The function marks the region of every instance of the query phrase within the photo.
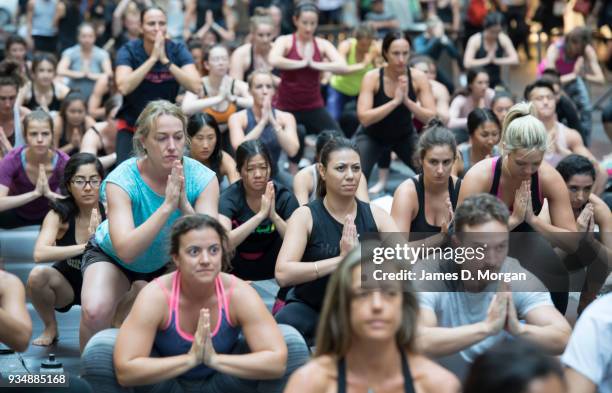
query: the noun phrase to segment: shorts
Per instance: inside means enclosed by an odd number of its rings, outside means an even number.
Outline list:
[[[98,262],[108,262],[113,264],[119,268],[131,284],[135,281],[143,280],[148,282],[164,274],[170,270],[167,265],[160,268],[153,272],[147,273],[136,272],[128,269],[119,263],[112,257],[105,253],[99,246],[92,235],[87,244],[83,256],[81,268],[82,274],[84,275],[86,269],[91,265]]]
[[[52,267],[59,271],[62,275],[68,282],[74,292],[74,296],[72,302],[65,306],[61,308],[55,308],[55,310],[61,313],[64,313],[69,311],[73,305],[80,305],[81,303],[82,274],[80,269],[70,266],[66,260],[53,263]]]

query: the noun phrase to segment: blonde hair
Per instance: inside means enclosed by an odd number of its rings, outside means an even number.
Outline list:
[[[521,102],[511,107],[504,120],[502,128],[501,145],[501,150],[504,155],[508,154],[519,149],[534,150],[545,152],[548,148],[548,135],[545,127],[541,121],[535,117],[534,107],[531,103]]]
[[[362,247],[357,246],[343,260],[332,275],[327,286],[325,297],[319,321],[316,337],[316,351],[315,356],[330,355],[344,358],[350,348],[352,339],[351,317],[350,313],[352,296],[353,276],[353,271],[362,261],[367,262],[373,260],[366,256],[362,257],[361,251]],[[401,324],[394,338],[398,347],[413,351],[416,334],[419,306],[414,290],[410,290],[406,283],[403,288],[398,286],[398,290],[403,290]],[[399,272],[398,263],[389,261],[390,262],[384,266]],[[395,283],[382,283],[373,285],[398,285]]]
[[[146,153],[143,142],[148,136],[150,132],[156,129],[158,118],[164,115],[172,116],[180,120],[182,124],[182,130],[187,144],[189,144],[189,139],[186,132],[187,119],[184,113],[177,105],[165,100],[156,100],[148,103],[137,119],[136,124],[136,129],[133,140],[133,149],[136,156],[143,157]]]

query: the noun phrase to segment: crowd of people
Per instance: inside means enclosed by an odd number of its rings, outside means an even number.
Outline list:
[[[29,0],[8,10],[17,25],[12,35],[1,36],[5,57],[0,63],[0,229],[41,226],[32,255],[36,264],[24,285],[12,274],[0,269],[0,342],[17,351],[56,344],[66,326],[59,325],[55,315],[80,305],[81,376],[98,392],[158,391],[213,392],[459,392],[512,392],[612,392],[612,294],[604,294],[612,263],[612,165],[591,151],[595,119],[589,83],[606,84],[606,71],[589,27],[576,27],[555,38],[551,31],[563,27],[546,0],[533,10],[526,1],[497,0],[242,1],[251,19],[241,31],[237,1],[124,0],[112,1]],[[485,262],[453,264],[460,277],[481,270],[526,276],[532,285],[524,290],[487,278],[430,284],[383,281],[365,286],[366,266],[372,259],[364,240],[374,233],[399,233],[410,246],[461,247],[486,243]],[[548,48],[537,66],[537,78],[519,89],[509,84],[508,72],[525,72],[517,46],[531,60],[527,21],[534,19],[547,34]],[[350,36],[337,40],[317,34],[318,27],[348,25],[353,14],[355,26]],[[609,29],[610,2],[590,1],[602,27]],[[26,294],[45,328],[31,343],[32,321],[26,307]],[[612,139],[612,99],[605,103],[601,124]],[[568,318],[569,292],[580,293],[575,327]],[[391,163],[403,167],[400,185],[390,188]],[[449,273],[442,260],[428,266],[422,274]],[[461,367],[449,372],[443,359],[455,356]],[[391,263],[388,274],[400,274],[400,264]]]

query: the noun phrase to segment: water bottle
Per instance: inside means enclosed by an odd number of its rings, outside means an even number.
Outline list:
[[[41,374],[63,374],[64,370],[61,362],[56,361],[54,354],[49,354],[48,359],[41,362],[40,371]]]

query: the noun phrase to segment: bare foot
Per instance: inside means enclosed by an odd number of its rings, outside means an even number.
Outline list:
[[[381,182],[377,182],[376,184],[369,188],[368,192],[371,194],[377,194],[381,192],[385,189],[386,186],[387,185]]]
[[[32,345],[43,346],[49,346],[53,344],[57,341],[59,337],[57,333],[57,327],[50,327],[45,329],[39,337],[32,341]]]

